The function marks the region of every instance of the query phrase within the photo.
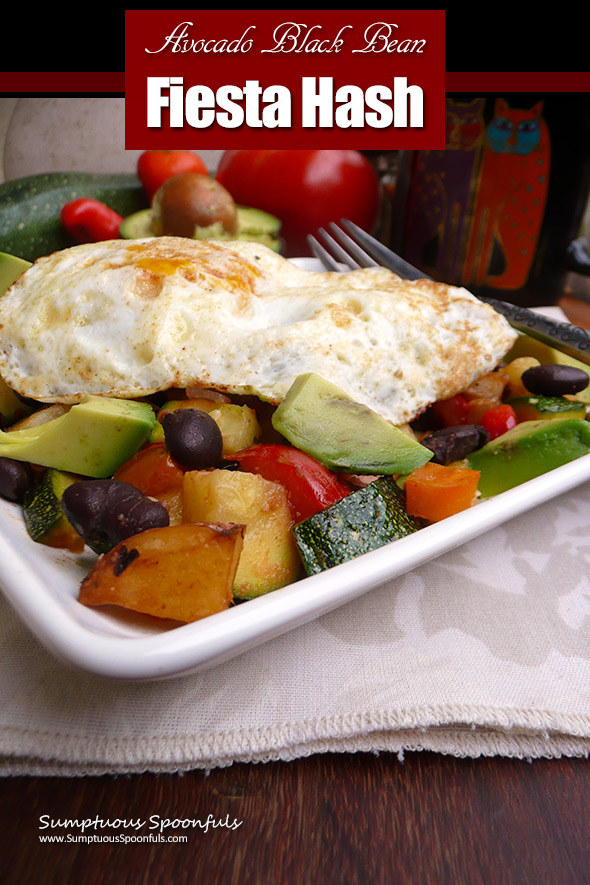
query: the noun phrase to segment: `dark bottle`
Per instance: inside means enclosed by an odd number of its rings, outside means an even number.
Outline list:
[[[552,304],[562,296],[568,270],[590,275],[590,259],[579,236],[590,189],[590,96],[586,93],[511,93],[500,95],[447,94],[446,99],[446,142],[444,150],[405,152],[398,157],[397,185],[393,204],[390,243],[393,249],[433,278],[520,305]]]

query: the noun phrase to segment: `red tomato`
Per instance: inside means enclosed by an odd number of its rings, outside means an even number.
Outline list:
[[[459,425],[468,423],[469,405],[469,401],[462,394],[458,394],[445,400],[439,400],[432,405],[432,412],[436,419],[445,427],[453,427]]]
[[[513,408],[508,404],[503,404],[491,408],[484,412],[481,418],[481,424],[488,432],[492,440],[512,429],[518,422],[516,414]]]
[[[60,214],[61,222],[69,234],[80,243],[95,242],[119,238],[119,226],[123,220],[122,216],[103,203],[92,198],[78,198],[64,205]]]
[[[150,201],[161,185],[169,178],[181,173],[190,172],[207,175],[209,174],[206,166],[202,159],[192,151],[184,150],[148,150],[140,155],[137,165],[137,174]]]
[[[267,480],[279,483],[285,488],[292,517],[295,522],[299,522],[326,508],[351,493],[351,488],[315,459],[299,450],[283,444],[262,444],[252,446],[230,456],[230,460],[237,460],[242,470],[258,474]]]
[[[118,469],[115,474],[115,479],[129,483],[147,495],[156,498],[168,492],[182,488],[184,472],[173,460],[164,444],[156,443],[147,446],[139,451],[136,455]]]
[[[356,150],[227,150],[221,158],[216,177],[231,193],[236,203],[262,209],[279,218],[282,222],[281,235],[286,245],[285,253],[290,256],[311,254],[306,238],[307,234],[315,234],[320,226],[326,226],[329,222],[347,218],[369,232],[376,221],[379,198],[379,186],[377,174],[365,156]]]

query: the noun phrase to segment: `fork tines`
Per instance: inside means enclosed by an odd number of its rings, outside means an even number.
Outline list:
[[[427,276],[348,219],[341,219],[341,228],[333,222],[329,223],[330,233],[323,228],[318,229],[318,235],[322,240],[309,235],[308,241],[316,257],[330,270],[340,271],[344,268],[354,269],[379,266],[388,267],[404,279],[413,280]]]

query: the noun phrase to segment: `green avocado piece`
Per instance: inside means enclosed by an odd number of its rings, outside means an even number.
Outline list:
[[[151,209],[147,208],[139,210],[124,218],[119,227],[119,234],[121,238],[128,239],[137,239],[154,236],[152,229],[152,214]]]
[[[577,418],[565,418],[560,420],[549,419],[533,421],[524,421],[506,433],[489,442],[482,448],[468,456],[468,467],[480,471],[478,489],[483,499],[501,493],[590,452],[590,422]]]
[[[267,235],[271,237],[275,237],[279,234],[281,226],[281,221],[276,217],[265,211],[252,207],[237,206],[238,224],[238,235],[240,239],[247,235]]]
[[[586,412],[586,404],[558,396],[552,397],[536,395],[517,397],[506,400],[507,404],[511,405],[519,422],[546,419],[585,418]]]
[[[72,407],[66,414],[35,427],[5,432],[0,430],[0,456],[33,463],[84,476],[96,478],[106,478],[112,476],[117,468],[134,455],[149,436],[156,422],[155,412],[149,404],[127,400],[93,396],[88,396],[80,403]]]
[[[514,343],[512,348],[504,358],[504,362],[508,363],[517,358],[527,356],[537,358],[542,365],[555,364],[572,366],[581,369],[590,375],[590,366],[558,350],[531,336],[520,334]],[[575,400],[590,404],[590,385],[575,395]]]
[[[204,227],[195,228],[194,239],[235,239],[259,242],[276,251],[280,251],[281,243],[278,235],[281,225],[280,220],[266,212],[250,207],[237,206],[237,233],[231,237],[222,230],[220,223]],[[151,209],[144,209],[136,212],[124,219],[120,226],[119,231],[121,237],[127,239],[136,239],[154,236],[152,228],[152,216]]]
[[[28,416],[32,411],[32,407],[21,400],[7,384],[0,377],[0,428],[7,427],[16,422]]]
[[[20,276],[27,269],[32,266],[31,262],[25,260],[11,254],[4,252],[0,252],[0,295],[3,295],[6,291]]]
[[[408,473],[423,465],[433,457],[433,452],[425,447],[365,405],[357,402],[341,389],[316,373],[306,373],[296,378],[283,401],[273,413],[272,426],[296,447],[311,455],[332,470],[360,474],[393,474]]]

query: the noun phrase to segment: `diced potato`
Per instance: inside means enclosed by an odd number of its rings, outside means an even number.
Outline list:
[[[502,372],[508,379],[505,394],[507,398],[526,396],[529,392],[522,381],[522,374],[528,369],[540,365],[539,360],[534,357],[523,356],[510,361],[506,366],[502,368]]]
[[[223,404],[209,413],[216,422],[221,430],[223,441],[223,456],[230,456],[241,450],[250,446],[257,442],[261,436],[261,431],[255,411],[249,407],[232,404]]]
[[[222,434],[223,442],[223,456],[230,456],[243,448],[247,448],[259,440],[262,432],[254,409],[248,406],[216,401],[211,399],[200,398],[198,399],[173,401],[164,404],[158,416],[160,421],[167,411],[191,408],[209,413],[217,423]]]
[[[493,371],[483,375],[469,386],[462,394],[469,400],[476,399],[485,399],[493,401],[498,401],[501,399],[508,381],[508,377],[503,372]]]
[[[228,608],[232,601],[232,589],[243,543],[244,529],[242,525],[201,525],[190,524],[151,529],[131,537],[100,557],[80,586],[79,602],[89,606],[115,605],[157,617],[187,622],[195,621]]]
[[[234,522],[246,525],[243,549],[235,580],[234,595],[246,599],[261,595],[293,582],[299,576],[300,558],[291,531],[292,521],[285,491],[282,486],[255,474],[217,469],[217,470],[186,472],[184,479],[184,506],[183,517],[186,522]]]

